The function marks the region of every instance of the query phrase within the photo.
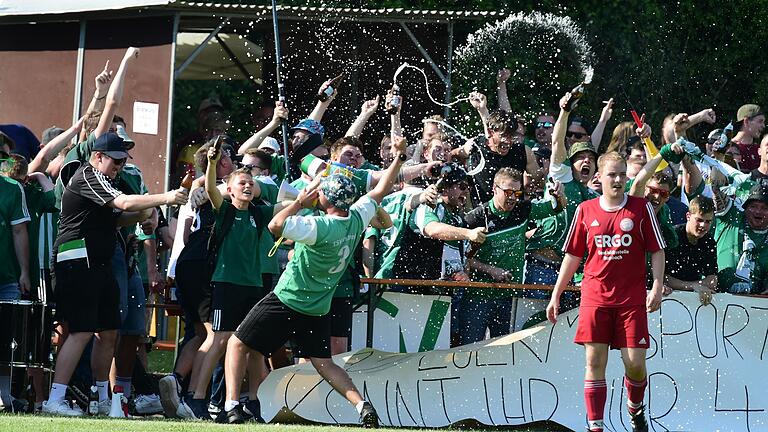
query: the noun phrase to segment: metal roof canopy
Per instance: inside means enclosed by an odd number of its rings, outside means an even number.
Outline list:
[[[61,19],[61,15],[75,14],[80,18],[83,13],[94,13],[119,10],[166,11],[180,12],[184,15],[200,13],[208,15],[212,12],[218,12],[221,16],[234,17],[251,17],[255,14],[271,14],[271,6],[230,2],[198,2],[182,0],[70,0],[66,1],[56,0],[0,0],[0,17],[33,17],[37,19]],[[426,10],[399,8],[376,8],[287,6],[277,5],[281,19],[328,19],[328,15],[360,21],[392,22],[396,21],[427,22],[472,21],[504,16],[504,11],[472,11]]]

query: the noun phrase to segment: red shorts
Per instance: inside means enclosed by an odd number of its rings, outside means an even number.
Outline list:
[[[612,349],[629,348],[649,348],[650,338],[648,328],[646,306],[610,307],[597,306],[591,307],[580,306],[579,311],[579,318],[574,342],[579,344],[590,343],[601,343],[608,344]]]

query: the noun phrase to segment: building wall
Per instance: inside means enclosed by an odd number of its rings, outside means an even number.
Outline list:
[[[0,124],[19,123],[26,125],[39,137],[45,128],[54,125],[66,128],[72,123],[75,93],[81,94],[81,115],[85,112],[95,89],[94,79],[103,69],[107,60],[111,71],[116,71],[128,46],[138,46],[141,50],[139,58],[131,64],[126,77],[122,103],[117,112],[128,123],[128,131],[137,144],[132,153],[134,161],[143,171],[146,183],[152,193],[161,192],[164,186],[166,144],[168,120],[168,91],[171,79],[171,54],[173,35],[173,17],[86,20],[85,45],[81,89],[75,89],[80,29],[80,22],[0,25]],[[159,104],[158,130],[156,135],[133,133],[133,110],[134,102],[146,102]]]

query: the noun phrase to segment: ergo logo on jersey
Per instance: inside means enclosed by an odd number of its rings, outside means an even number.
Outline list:
[[[596,235],[594,238],[595,244],[598,248],[609,247],[618,247],[622,246],[629,247],[632,243],[632,235],[626,233],[622,235],[617,234],[612,236],[606,235]]]

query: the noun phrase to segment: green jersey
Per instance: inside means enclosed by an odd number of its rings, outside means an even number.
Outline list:
[[[272,154],[271,157],[270,173],[275,177],[275,183],[279,184],[285,179],[286,175],[286,171],[285,158],[281,155],[276,154]]]
[[[375,275],[376,278],[393,278],[393,272],[392,272],[396,257],[399,251],[404,232],[407,228],[409,212],[407,210],[406,203],[411,200],[414,194],[421,193],[422,189],[414,187],[409,187],[389,195],[382,200],[381,206],[391,217],[393,225],[381,233],[377,243],[377,249],[381,250],[380,263],[381,263]]]
[[[351,179],[357,190],[358,196],[362,196],[371,190],[372,185],[371,184],[372,179],[370,170],[349,168],[351,175]],[[325,161],[310,154],[303,159],[302,162],[301,167],[304,172],[310,175],[314,175],[319,169]],[[330,170],[331,173],[335,172],[335,166],[332,166]]]
[[[366,161],[362,163],[359,169],[363,170],[376,171],[380,171],[383,169],[382,168],[374,164],[373,164],[366,160]]]
[[[571,166],[567,164],[561,164],[556,167],[550,166],[549,177],[563,185],[564,193],[567,203],[562,212],[536,221],[536,231],[526,245],[526,250],[535,250],[545,248],[551,249],[561,256],[566,236],[571,225],[578,205],[582,202],[600,196],[596,192],[588,188],[573,178]]]
[[[329,215],[313,216],[292,216],[286,219],[283,228],[283,237],[295,241],[294,254],[280,278],[274,291],[280,301],[295,311],[308,315],[321,316],[329,312],[334,291],[342,275],[354,257],[353,253],[366,227],[376,212],[376,202],[367,196],[363,196],[350,207],[347,218]]]
[[[27,227],[29,243],[29,276],[32,287],[37,287],[40,280],[40,270],[45,260],[50,260],[50,248],[47,248],[45,243],[41,245],[39,241],[42,216],[48,212],[56,212],[54,190],[44,192],[39,184],[35,182],[24,185],[27,206],[30,216],[30,222]]]
[[[261,205],[257,206],[256,220],[249,209],[241,210],[237,209],[229,201],[224,200],[221,207],[216,212],[215,230],[221,230],[224,222],[224,216],[227,210],[235,212],[233,224],[224,239],[218,252],[216,264],[212,278],[212,282],[225,282],[239,285],[262,287],[261,253],[265,252],[259,247],[261,227],[266,226],[272,218],[273,206]]]
[[[743,211],[739,210],[732,199],[724,211],[715,214],[715,227],[714,236],[717,246],[718,284],[720,288],[733,293],[759,293],[768,288],[768,230],[759,231],[751,229],[746,223]]]
[[[275,274],[279,274],[279,265],[277,255],[269,256],[268,252],[273,247],[275,240],[268,228],[268,223],[263,225],[259,246],[261,261],[261,269],[262,273]],[[270,177],[262,176],[254,178],[261,190],[260,201],[264,204],[275,206],[277,199],[278,187]]]
[[[14,180],[4,176],[0,176],[0,256],[4,257],[0,261],[0,285],[18,282],[20,274],[20,268],[16,256],[13,233],[13,226],[30,222],[31,218],[27,206],[26,196],[22,185]]]
[[[468,228],[487,227],[488,231],[485,241],[476,252],[474,259],[486,264],[508,271],[511,275],[510,283],[523,283],[525,276],[525,261],[526,233],[529,221],[542,219],[556,214],[554,198],[519,202],[509,213],[498,210],[492,200],[470,211],[465,217]],[[500,289],[468,289],[465,294],[471,297],[502,298],[511,297],[516,293],[512,290]],[[488,282],[496,282],[491,276],[482,272],[476,272],[473,280]]]

